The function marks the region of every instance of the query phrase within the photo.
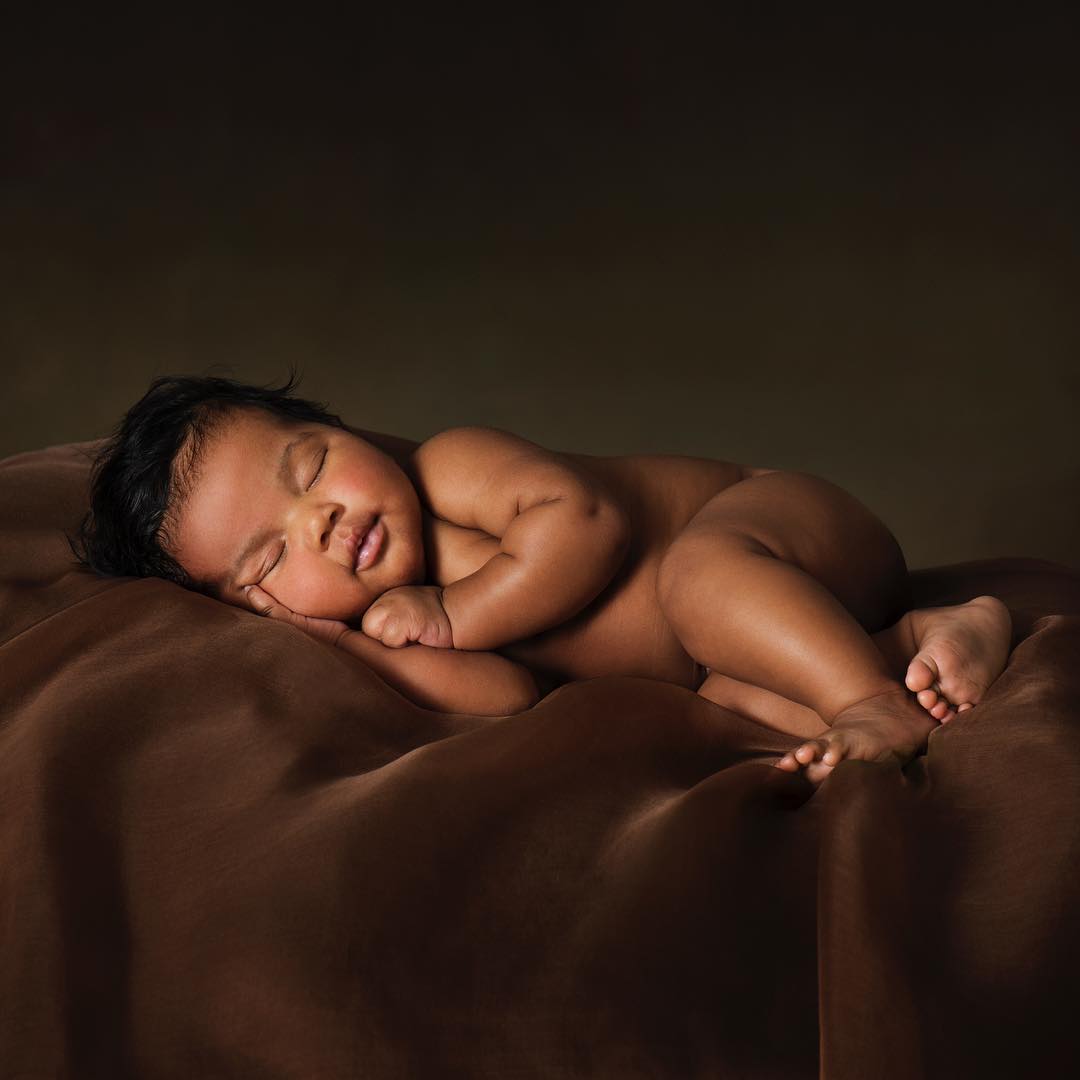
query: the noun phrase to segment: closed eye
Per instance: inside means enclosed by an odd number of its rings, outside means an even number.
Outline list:
[[[308,490],[314,487],[323,472],[328,455],[328,450],[325,450],[318,470],[310,484]]]
[[[314,487],[323,473],[328,455],[328,450],[325,450],[318,469],[314,477],[308,486],[308,490]],[[284,560],[288,546],[284,543],[281,550],[277,558],[262,577],[260,581],[264,579]]]

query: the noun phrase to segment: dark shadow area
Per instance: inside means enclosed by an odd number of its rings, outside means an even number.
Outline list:
[[[1074,58],[1068,16],[984,14],[976,21],[907,15],[848,21],[809,11],[783,18],[769,6],[736,11],[617,5],[565,12],[514,9],[482,23],[456,10],[429,17],[388,10],[272,18],[222,10],[205,17],[183,9],[107,17],[96,10],[25,10],[10,21],[0,48],[2,371],[0,455],[104,434],[156,374],[220,366],[249,381],[269,381],[296,361],[308,372],[304,388],[360,427],[418,439],[457,423],[495,424],[560,449],[600,453],[675,452],[817,471],[856,493],[892,525],[914,566],[1014,553],[1074,562],[1077,447],[1078,152],[1072,107]]]

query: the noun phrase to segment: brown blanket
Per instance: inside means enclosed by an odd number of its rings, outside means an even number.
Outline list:
[[[0,474],[0,1077],[450,1078],[921,1077],[1051,1076],[1080,1050],[1072,1009],[1080,990],[1080,580],[1064,568],[1022,559],[958,566],[912,575],[917,602],[962,600],[988,590],[1039,617],[984,703],[931,735],[927,752],[907,765],[843,762],[819,789],[767,763],[798,743],[671,685],[625,676],[569,684],[521,715],[495,721],[427,712],[407,702],[354,659],[292,629],[156,580],[99,579],[75,567],[63,534],[83,512],[89,463],[76,445],[7,458]]]

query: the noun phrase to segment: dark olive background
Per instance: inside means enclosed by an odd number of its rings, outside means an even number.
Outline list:
[[[863,24],[764,4],[728,12],[655,6],[514,7],[493,21],[448,4],[437,18],[364,6],[326,16],[297,5],[292,20],[223,11],[208,16],[151,4],[123,17],[45,9],[8,21],[2,41],[0,455],[105,434],[157,373],[210,372],[261,383],[283,378],[291,361],[305,372],[299,393],[326,402],[355,426],[418,438],[465,422],[505,427],[554,448],[595,453],[674,452],[816,471],[852,490],[891,524],[913,565],[1022,553],[1076,564],[1080,532],[1077,331],[1079,154],[1073,26],[1019,9],[969,22],[876,7]]]

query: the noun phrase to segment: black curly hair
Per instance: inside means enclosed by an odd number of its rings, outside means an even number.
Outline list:
[[[254,386],[212,375],[166,375],[154,379],[146,393],[126,414],[94,458],[90,487],[90,508],[69,543],[78,563],[102,575],[164,578],[198,593],[220,598],[216,584],[195,579],[166,550],[171,544],[170,527],[190,490],[189,484],[207,441],[217,427],[239,408],[257,408],[286,419],[312,422],[347,429],[347,424],[321,404],[290,395],[301,379],[291,366],[288,380],[279,388]]]

